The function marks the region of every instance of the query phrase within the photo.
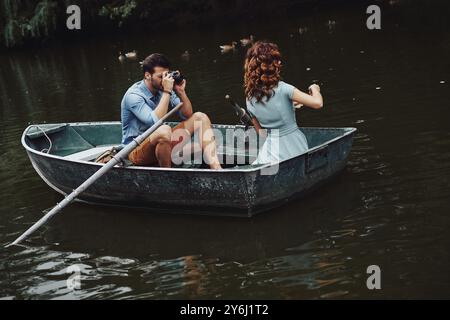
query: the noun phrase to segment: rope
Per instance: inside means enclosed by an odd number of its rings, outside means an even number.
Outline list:
[[[42,132],[47,139],[48,139],[49,143],[49,148],[47,149],[45,148],[40,151],[43,152],[44,152],[48,154],[50,153],[52,146],[52,142],[51,140],[43,129],[38,125],[32,125],[32,126],[37,128],[42,131]],[[43,151],[46,150],[48,151]]]

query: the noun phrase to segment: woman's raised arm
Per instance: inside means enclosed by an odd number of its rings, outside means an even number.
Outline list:
[[[300,104],[306,106],[310,107],[314,109],[319,109],[323,107],[323,98],[320,92],[320,88],[318,85],[314,84],[309,87],[310,94],[307,94],[303,92],[296,88],[294,90],[292,98],[294,105]]]

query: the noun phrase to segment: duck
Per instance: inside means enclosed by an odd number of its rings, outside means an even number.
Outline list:
[[[247,38],[240,39],[241,45],[245,47],[245,46],[249,46],[247,45],[253,44],[254,40],[254,36],[252,35],[249,36],[251,37]]]
[[[396,5],[400,3],[400,0],[389,0],[388,4],[392,6]]]
[[[135,50],[131,51],[133,52],[129,52],[125,54],[125,57],[128,59],[136,59],[137,57],[137,51]]]
[[[189,60],[190,56],[190,54],[188,50],[186,50],[181,56],[182,59],[185,60]]]
[[[308,28],[306,27],[299,27],[299,34],[301,35],[305,34],[308,30]]]
[[[329,20],[327,24],[327,26],[330,28],[328,29],[332,29],[335,28],[336,24],[336,21],[334,20]]]
[[[223,53],[228,52],[234,50],[235,50],[236,44],[237,46],[237,42],[235,41],[233,41],[231,45],[227,44],[228,45],[223,45],[219,46],[222,52]]]
[[[120,62],[123,62],[126,58],[126,56],[121,53],[123,52],[119,52],[119,57],[118,58]]]

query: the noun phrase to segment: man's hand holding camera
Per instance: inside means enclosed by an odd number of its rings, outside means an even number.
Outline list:
[[[171,74],[167,71],[163,73],[163,77],[162,82],[163,91],[169,94],[172,92],[174,85],[174,80]]]
[[[175,93],[179,96],[183,94],[185,94],[186,83],[186,79],[182,79],[184,80],[180,83],[182,84],[176,84],[174,85],[174,89]]]
[[[189,117],[193,115],[192,109],[192,105],[185,91],[186,85],[186,80],[182,74],[178,71],[164,71],[163,76],[162,83],[163,91],[170,94],[173,90],[179,98],[183,104],[181,111],[185,117]]]

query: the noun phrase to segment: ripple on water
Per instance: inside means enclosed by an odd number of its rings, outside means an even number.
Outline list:
[[[313,78],[321,81],[327,105],[320,111],[300,109],[298,113],[299,124],[307,126],[356,126],[358,130],[345,172],[338,181],[312,195],[253,220],[250,224],[236,222],[245,234],[237,240],[231,234],[197,231],[192,238],[189,229],[183,230],[189,238],[174,237],[165,242],[163,234],[174,234],[174,223],[184,223],[176,218],[168,219],[159,234],[153,235],[151,248],[137,246],[149,233],[110,245],[94,240],[100,236],[93,229],[81,228],[75,239],[62,230],[55,232],[57,238],[44,247],[16,248],[0,251],[0,275],[1,299],[77,299],[268,298],[295,299],[372,298],[365,288],[366,266],[379,264],[386,279],[383,293],[387,297],[448,296],[450,285],[447,275],[450,261],[448,245],[450,174],[450,135],[448,128],[448,92],[444,73],[429,76],[431,70],[445,70],[448,53],[448,32],[423,33],[398,30],[389,37],[362,44],[358,39],[365,39],[365,32],[349,35],[336,27],[331,38],[325,25],[330,17],[321,16],[309,22],[316,31],[307,51],[279,31],[287,28],[298,30],[294,20],[281,18],[277,30],[263,24],[257,26],[261,34],[278,41],[286,61],[284,76],[288,82],[305,88]],[[138,67],[101,62],[97,50],[111,50],[108,42],[96,42],[95,48],[80,43],[72,48],[77,56],[86,57],[83,68],[70,68],[74,55],[57,46],[38,56],[27,54],[7,57],[7,67],[0,70],[8,81],[0,81],[0,102],[4,116],[1,120],[2,148],[0,182],[1,210],[0,235],[2,244],[9,242],[42,215],[42,210],[53,205],[56,197],[34,171],[20,143],[20,135],[29,122],[53,122],[119,119],[119,103],[127,87],[140,76]],[[208,34],[186,30],[186,37],[193,48],[205,47],[200,56],[192,55],[190,63],[180,64],[189,78],[189,94],[197,109],[208,113],[214,122],[237,123],[232,110],[222,98],[226,92],[243,102],[242,67],[245,50],[222,56],[208,42],[216,42],[217,30]],[[72,291],[67,288],[68,266],[79,266],[82,279],[81,290]],[[165,34],[166,42],[157,44],[163,52],[174,52],[177,34]],[[360,25],[360,12],[349,12],[338,21],[343,25]],[[93,214],[109,215],[109,209],[97,208],[91,211],[80,209],[86,216]],[[227,31],[238,34],[246,25],[235,24]],[[56,246],[53,241],[61,241],[60,232],[68,246]],[[207,245],[183,246],[194,239]],[[163,221],[165,217],[150,217],[147,222]],[[30,241],[37,242],[53,225]],[[169,246],[176,248],[170,258],[166,256]],[[428,46],[412,45],[418,38]],[[207,222],[211,229],[219,227],[215,222]],[[141,43],[139,34],[130,42]],[[123,225],[118,224],[114,231],[122,231]],[[417,65],[413,75],[409,68]],[[432,61],[433,68],[423,61]],[[84,237],[82,244],[75,240]],[[430,51],[428,47],[440,48]]]

